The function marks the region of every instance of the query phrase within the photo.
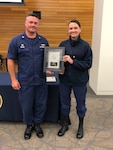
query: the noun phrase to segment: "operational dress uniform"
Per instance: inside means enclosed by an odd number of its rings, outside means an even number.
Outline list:
[[[92,64],[92,51],[88,43],[80,38],[80,35],[77,40],[78,41],[74,41],[70,38],[62,42],[61,42],[60,46],[63,47],[65,47],[65,55],[70,55],[73,60],[73,64],[71,64],[67,62],[64,63],[65,67],[64,74],[62,75],[60,75],[60,94],[61,108],[61,112],[62,116],[61,117],[61,121],[62,125],[66,125],[66,127],[62,129],[66,129],[64,130],[60,130],[60,132],[58,132],[59,136],[61,135],[62,136],[68,128],[67,123],[68,125],[68,117],[70,112],[71,102],[71,89],[73,89],[74,95],[76,99],[76,108],[77,114],[82,123],[83,123],[83,118],[85,117],[86,109],[86,104],[85,106],[87,88],[86,86],[89,79],[89,76],[88,69],[91,68]]]
[[[43,63],[44,47],[47,46],[48,46],[48,41],[43,37],[37,34],[36,38],[32,39],[27,37],[25,33],[25,32],[12,39],[9,45],[7,57],[8,59],[12,59],[17,60],[18,66],[18,72],[17,76],[18,80],[20,83],[21,87],[19,91],[19,101],[21,105],[23,114],[23,120],[25,124],[29,125],[41,123],[43,120],[44,115],[46,110],[47,96],[47,86],[45,80],[45,73],[43,73]]]

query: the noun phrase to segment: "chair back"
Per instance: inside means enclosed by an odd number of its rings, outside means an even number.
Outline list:
[[[0,65],[2,62],[2,55],[0,53]]]

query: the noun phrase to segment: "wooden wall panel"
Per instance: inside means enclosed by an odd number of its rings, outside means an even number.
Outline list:
[[[40,25],[38,30],[39,34],[43,35],[44,36],[48,39],[50,46],[58,46],[60,42],[68,37],[67,27],[68,23],[71,19],[78,19],[81,23],[82,27],[82,31],[81,36],[82,37],[89,42],[90,46],[91,44],[92,38],[92,34],[93,14],[94,0],[69,0],[71,1],[65,0],[23,0],[25,1],[25,5],[19,6],[12,6],[14,5],[6,6],[0,5],[0,53],[4,55],[5,56],[7,52],[8,46],[9,43],[12,38],[13,37],[20,33],[24,31],[24,26],[25,16],[33,11],[41,11],[41,16]]]

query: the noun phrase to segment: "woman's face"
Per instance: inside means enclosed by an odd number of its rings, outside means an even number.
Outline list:
[[[71,39],[76,40],[80,34],[81,33],[81,29],[77,23],[73,22],[71,22],[70,24],[69,22],[68,31],[69,35],[70,33]]]

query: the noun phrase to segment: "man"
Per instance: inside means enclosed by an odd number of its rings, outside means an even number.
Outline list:
[[[49,46],[48,41],[43,37],[37,33],[37,30],[39,26],[39,19],[36,14],[30,14],[26,16],[25,25],[25,32],[17,36],[12,39],[9,45],[7,57],[8,69],[12,83],[12,85],[13,89],[18,90],[19,96],[19,102],[20,102],[23,114],[23,121],[26,125],[26,130],[25,128],[24,136],[25,140],[26,140],[30,139],[33,129],[35,129],[36,133],[36,135],[41,139],[44,135],[43,131],[40,126],[43,120],[44,115],[46,110],[47,96],[47,86],[45,80],[45,73],[43,73],[43,64],[44,48],[45,46]],[[15,59],[18,64],[18,74],[16,78],[15,65]]]
[[[81,26],[79,21],[77,20],[71,20],[69,23],[68,27],[68,31],[70,36],[69,39],[65,40],[66,41],[61,42],[60,46],[65,47],[65,55],[63,56],[64,66],[65,64],[65,69],[63,74],[60,74],[60,91],[61,111],[61,124],[62,126],[58,133],[59,136],[63,136],[68,129],[69,119],[68,119],[70,111],[71,103],[71,90],[73,90],[75,98],[76,98],[76,108],[77,114],[79,118],[79,123],[78,130],[76,136],[79,139],[83,137],[83,123],[86,111],[86,103],[85,105],[86,99],[87,87],[87,83],[89,79],[88,69],[91,68],[92,64],[92,51],[88,43],[82,39],[81,39],[80,35],[81,31]]]

